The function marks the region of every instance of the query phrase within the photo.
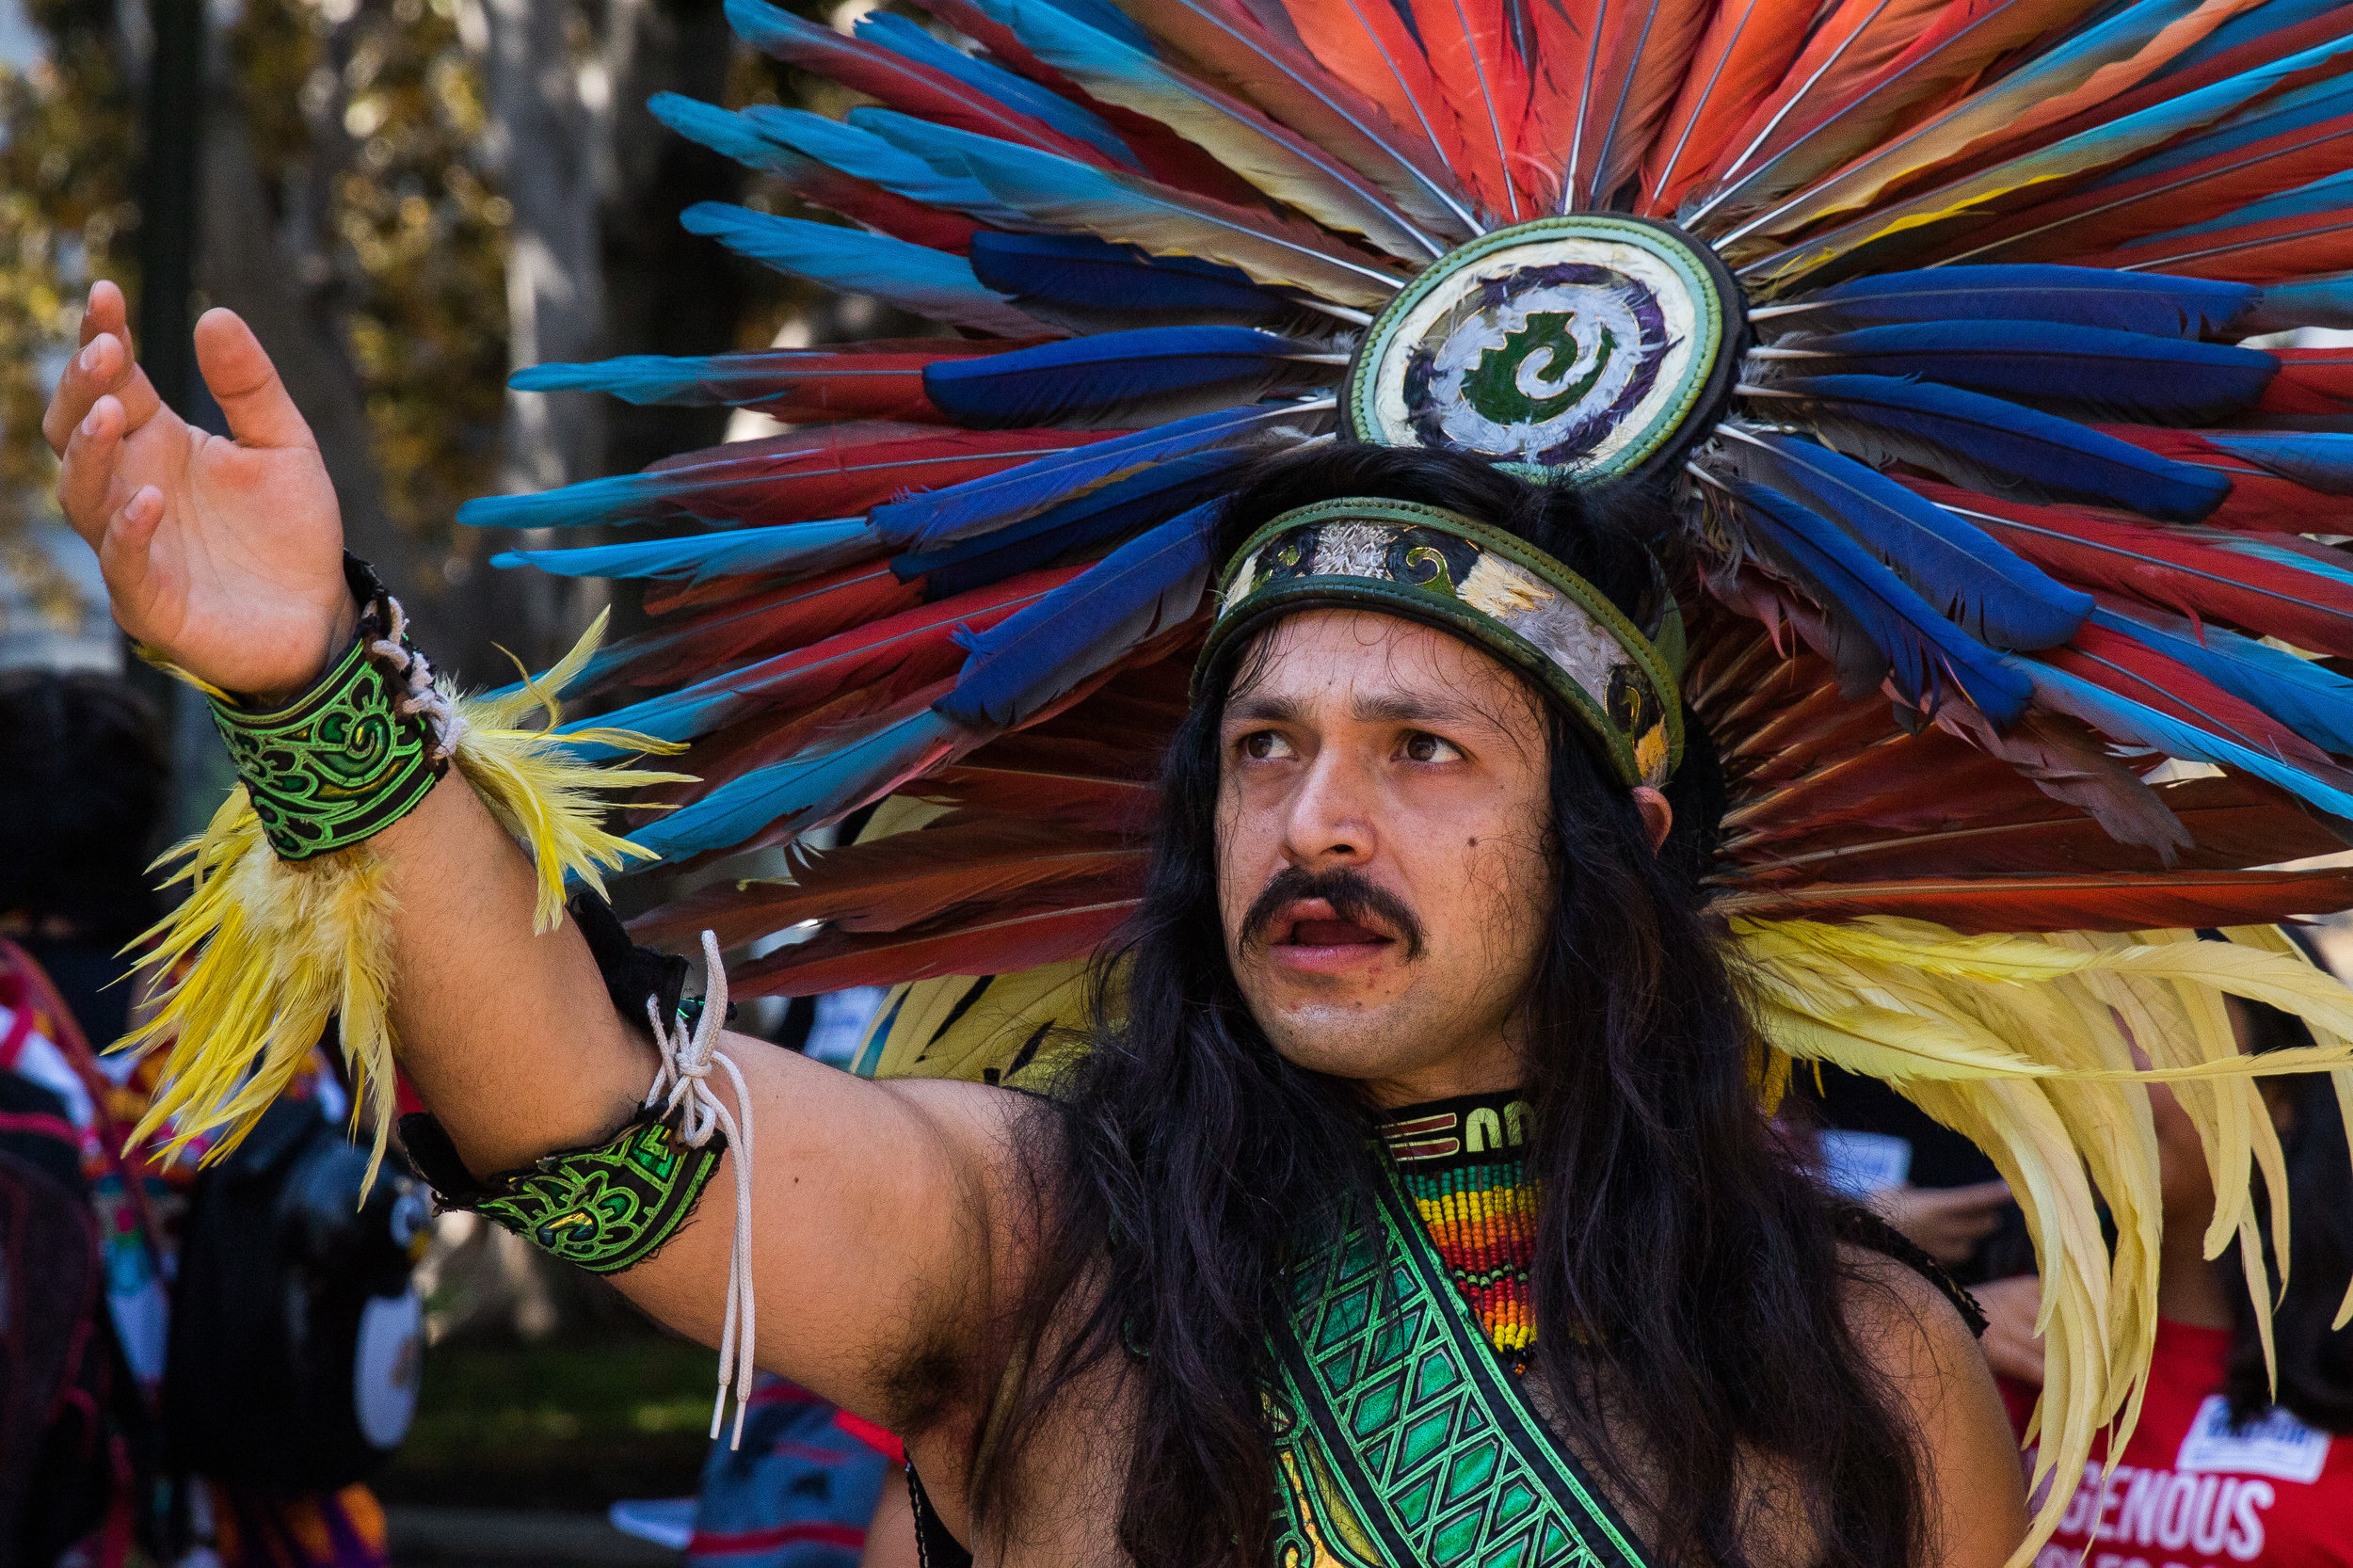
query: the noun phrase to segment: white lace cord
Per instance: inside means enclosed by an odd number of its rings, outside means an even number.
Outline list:
[[[438,766],[454,757],[467,726],[446,696],[434,685],[431,668],[424,653],[404,647],[405,612],[397,599],[389,594],[382,596],[392,620],[386,635],[368,644],[369,656],[386,666],[404,683],[406,695],[395,700],[396,711],[407,716],[424,715],[435,735],[428,760]]]
[[[702,933],[707,979],[702,1011],[692,1032],[663,1020],[656,1000],[648,998],[647,1010],[662,1060],[643,1105],[662,1104],[664,1117],[679,1113],[678,1136],[692,1148],[705,1147],[714,1128],[722,1131],[732,1153],[736,1192],[735,1218],[726,1310],[711,1437],[718,1438],[729,1392],[733,1391],[737,1411],[729,1448],[739,1448],[754,1378],[754,1329],[756,1304],[750,1265],[753,1128],[746,1084],[737,1065],[716,1047],[728,1010],[728,982],[714,933]],[[707,1079],[715,1063],[730,1080],[741,1120],[712,1089]]]

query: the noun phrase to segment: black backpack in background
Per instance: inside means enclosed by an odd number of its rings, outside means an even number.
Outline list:
[[[100,1230],[81,1168],[79,1142],[59,1097],[19,1074],[0,1070],[0,1562],[42,1568],[104,1524],[122,1450],[112,1401],[117,1359],[104,1298]]]
[[[423,1343],[420,1304],[409,1288],[410,1244],[430,1215],[424,1190],[391,1160],[361,1201],[369,1154],[325,1119],[315,1102],[281,1099],[230,1156],[200,1176],[182,1236],[165,1383],[164,1416],[173,1464],[221,1483],[279,1495],[336,1490],[365,1479],[392,1456],[413,1416]]]

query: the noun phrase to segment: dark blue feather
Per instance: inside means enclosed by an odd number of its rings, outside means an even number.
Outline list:
[[[1770,331],[1825,332],[1886,324],[1993,319],[2044,321],[2170,337],[2194,337],[2223,332],[2259,292],[2246,284],[2047,264],[1955,266],[1871,276],[1838,285],[1792,302],[1753,310],[1751,317]]]
[[[730,204],[704,201],[686,208],[680,220],[690,232],[715,237],[730,249],[787,273],[840,292],[867,294],[919,314],[1004,336],[1035,336],[1041,325],[981,284],[965,259],[889,237],[843,227],[761,214]]]
[[[935,362],[922,372],[925,394],[959,425],[985,429],[1144,423],[1149,414],[1136,408],[1215,390],[1225,404],[1252,402],[1280,384],[1337,378],[1337,369],[1300,359],[1320,354],[1317,345],[1244,327],[1196,326],[1156,328],[1090,336],[996,355]]]
[[[854,36],[963,81],[1005,104],[1035,118],[1066,136],[1085,142],[1139,173],[1144,168],[1112,127],[1102,119],[1052,90],[936,40],[919,24],[904,17],[878,10],[862,17],[854,26]]]
[[[878,796],[934,760],[958,738],[954,726],[933,710],[923,709],[862,739],[836,748],[810,753],[744,774],[677,811],[662,814],[629,834],[634,842],[667,860],[740,844],[773,827],[779,834],[802,831],[833,820]]]
[[[848,519],[712,533],[675,538],[577,548],[504,552],[490,558],[494,568],[531,567],[555,575],[624,579],[682,578],[696,584],[720,577],[756,574],[779,580],[831,570],[883,552],[888,546],[863,520]]]
[[[2353,433],[2219,432],[2204,433],[2204,439],[2215,445],[2258,464],[2287,480],[2326,495],[2353,496]]]
[[[1724,453],[1746,476],[1791,498],[1841,527],[1921,594],[1929,605],[1978,641],[2004,648],[2041,648],[2064,643],[2094,607],[2091,597],[2059,584],[1978,530],[1864,465],[1810,441],[1775,434],[1726,429]]]
[[[1879,651],[1899,692],[1911,702],[1936,706],[1946,679],[1998,725],[2007,726],[2021,716],[2031,693],[2030,683],[1935,610],[1896,574],[1835,525],[1788,497],[1737,476],[1730,482],[1752,524],[1793,561],[1829,600],[1824,608],[1850,618]]]
[[[1212,502],[1194,507],[1131,541],[1080,575],[982,634],[959,637],[970,654],[952,691],[934,705],[936,712],[969,729],[1016,727],[1089,677],[1117,663],[1144,640],[1192,616],[1199,607],[1211,571],[1210,549],[1222,503]]]
[[[1975,392],[1881,376],[1854,375],[1792,378],[1776,383],[1768,397],[1760,389],[1746,389],[1752,400],[1778,415],[1794,406],[1834,445],[1878,466],[1899,461],[1924,466],[1971,488],[2031,501],[2091,503],[2173,521],[2197,521],[2214,511],[2230,493],[2227,476],[2161,457],[2071,421]]]
[[[2214,424],[2254,406],[2280,367],[2275,357],[2256,349],[2059,323],[1998,319],[1879,326],[1794,342],[1759,351],[1769,362],[1801,375],[1860,374],[1918,377],[2028,403],[2049,410],[2136,423],[2195,424]]]
[[[2091,619],[2187,666],[2216,685],[2272,716],[2322,748],[2341,754],[2353,754],[2353,682],[2316,663],[2215,625],[2197,626],[2183,617],[2117,599],[2105,599]]]
[[[1045,320],[1075,320],[1084,325],[1149,323],[1163,315],[1192,323],[1276,324],[1298,313],[1299,307],[1253,282],[1241,269],[1186,257],[1157,257],[1085,235],[1042,235],[984,232],[973,235],[969,261],[979,281]]]
[[[937,550],[904,554],[891,560],[891,569],[903,582],[924,577],[926,597],[936,601],[1048,564],[1064,552],[1108,540],[1160,521],[1217,495],[1227,487],[1226,475],[1248,456],[1233,450],[1217,450],[1169,459],[1008,527]]]
[[[870,518],[884,538],[901,550],[923,550],[984,534],[1035,514],[1062,501],[1151,465],[1190,453],[1245,443],[1289,420],[1310,424],[1328,414],[1328,404],[1253,407],[1203,414],[1033,460],[1004,472],[875,507]]]

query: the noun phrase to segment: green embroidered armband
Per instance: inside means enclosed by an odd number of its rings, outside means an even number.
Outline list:
[[[411,699],[403,678],[426,668],[404,636],[399,607],[381,588],[365,564],[347,558],[346,572],[364,611],[357,637],[326,675],[292,706],[259,713],[214,696],[212,713],[271,847],[281,859],[301,861],[350,847],[383,830],[419,805],[445,769],[446,754],[438,756],[434,720]],[[408,666],[397,669],[370,648],[388,637],[404,651]]]
[[[528,1168],[485,1183],[488,1192],[463,1204],[562,1260],[597,1273],[619,1272],[647,1258],[687,1221],[719,1161],[725,1138],[716,1132],[701,1149],[685,1145],[661,1122],[642,1120],[600,1147],[543,1156]]]

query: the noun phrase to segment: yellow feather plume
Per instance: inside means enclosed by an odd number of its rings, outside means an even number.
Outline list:
[[[244,788],[233,790],[202,834],[168,851],[159,865],[181,863],[167,884],[188,882],[187,900],[140,939],[154,943],[139,965],[167,976],[190,960],[152,1017],[114,1048],[137,1052],[169,1042],[161,1087],[131,1140],[135,1144],[169,1121],[173,1153],[209,1131],[222,1134],[204,1158],[219,1158],[243,1139],[335,1021],[356,1093],[375,1124],[375,1158],[380,1163],[395,1109],[394,1040],[390,1019],[392,899],[382,860],[364,844],[300,864],[282,861],[271,851]],[[603,892],[603,873],[651,854],[600,826],[607,794],[685,776],[584,763],[567,743],[582,742],[654,754],[682,747],[628,731],[597,729],[557,738],[561,690],[577,677],[602,639],[607,617],[601,615],[562,662],[512,695],[460,697],[444,684],[466,723],[455,763],[498,821],[524,846],[537,868],[535,929],[551,930],[561,918],[568,877]],[[545,728],[520,727],[534,710],[545,712]]]
[[[2198,1129],[2217,1198],[2205,1253],[2216,1258],[2235,1243],[2254,1298],[2272,1300],[2249,1177],[2260,1168],[2271,1199],[2272,1241],[2284,1272],[2289,1248],[2283,1156],[2253,1080],[2262,1075],[2329,1070],[2343,1104],[2353,1104],[2353,992],[2313,967],[2276,928],[2236,928],[2217,943],[2185,931],[1967,937],[1926,922],[1880,918],[1838,925],[1735,919],[1732,923],[1767,1042],[1780,1053],[1879,1078],[1986,1150],[2020,1202],[2041,1262],[2046,1384],[2033,1424],[2039,1444],[2033,1485],[2080,1473],[2100,1429],[2113,1427],[2110,1453],[2120,1452],[2138,1415],[2154,1333],[2162,1196],[2147,1084],[2166,1081]],[[2268,1003],[2305,1020],[2316,1045],[2250,1056],[2240,1054],[2222,1000],[2228,995]],[[2012,1567],[2030,1561],[2073,1499],[2073,1486],[2048,1486]],[[2102,1230],[2102,1203],[2117,1233],[2112,1250]]]

